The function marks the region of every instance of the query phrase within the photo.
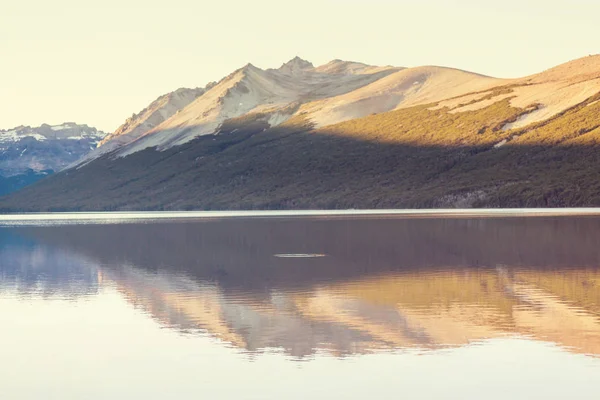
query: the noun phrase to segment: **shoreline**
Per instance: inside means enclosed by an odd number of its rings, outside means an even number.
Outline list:
[[[273,210],[259,211],[255,210],[241,211],[137,211],[127,212],[123,211],[107,212],[70,212],[8,214],[0,215],[0,224],[19,225],[29,222],[91,222],[100,223],[169,220],[189,220],[193,219],[202,220],[240,218],[291,218],[304,217],[329,218],[342,217],[365,218],[379,218],[383,217],[396,218],[481,218],[542,217],[579,216],[600,216],[600,208],[523,208],[519,209],[418,209],[352,210]]]

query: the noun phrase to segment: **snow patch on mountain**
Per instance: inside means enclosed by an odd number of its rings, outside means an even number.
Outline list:
[[[21,140],[25,138],[31,138],[38,141],[42,141],[46,140],[46,137],[40,134],[30,131],[18,129],[14,129],[9,131],[0,131],[0,143],[12,142],[16,142]]]
[[[21,126],[7,130],[0,130],[0,176],[9,177],[25,173],[31,170],[35,172],[50,170],[56,171],[61,169],[89,153],[91,149],[95,149],[98,144],[107,134],[89,126],[69,122],[59,125],[50,125],[44,124],[39,127]]]
[[[452,113],[456,113],[474,111],[480,110],[492,105],[500,101],[512,98],[516,95],[512,92],[508,93],[504,93],[485,99],[481,99],[471,104],[464,105],[453,109],[448,112]]]
[[[74,123],[67,123],[53,126],[45,124],[39,127],[21,126],[7,130],[0,130],[0,143],[4,143],[17,142],[22,140],[28,138],[38,141],[55,140],[76,140],[89,139],[98,143],[106,136],[106,134],[93,128],[91,128],[86,125],[78,125]]]

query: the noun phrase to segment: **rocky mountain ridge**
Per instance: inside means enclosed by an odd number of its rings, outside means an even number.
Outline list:
[[[324,66],[316,68],[308,61],[296,57],[276,69],[261,69],[250,63],[228,75],[219,82],[208,86],[203,90],[197,90],[195,98],[188,102],[168,103],[159,99],[139,114],[143,116],[151,112],[162,116],[160,123],[149,124],[142,118],[134,118],[128,121],[102,142],[98,150],[87,157],[85,162],[111,151],[123,156],[151,147],[164,149],[185,143],[199,136],[216,133],[225,121],[245,115],[261,114],[272,127],[284,122],[293,116],[300,105],[312,101],[344,94],[369,84],[400,69],[392,67],[373,67],[362,64],[337,60]],[[164,96],[173,97],[182,91],[191,91],[191,89],[182,89]]]

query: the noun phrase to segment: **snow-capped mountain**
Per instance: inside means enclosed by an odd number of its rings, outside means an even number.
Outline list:
[[[81,125],[71,122],[67,122],[60,125],[52,125],[44,124],[39,127],[21,126],[7,130],[0,130],[0,143],[15,142],[25,138],[32,138],[39,141],[54,140],[90,140],[91,143],[96,144],[103,139],[106,135],[105,133],[87,125]]]
[[[84,156],[97,147],[98,143],[107,135],[92,127],[70,123],[52,126],[45,124],[39,127],[21,126],[7,130],[0,130],[0,178],[10,179],[10,189],[18,188],[47,175],[60,170]]]

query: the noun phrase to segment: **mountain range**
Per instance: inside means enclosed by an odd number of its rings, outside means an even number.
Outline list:
[[[520,79],[500,79],[451,68],[427,66],[413,68],[374,66],[337,59],[319,67],[297,57],[275,69],[262,69],[249,64],[202,88],[176,90],[161,97],[127,121],[90,151],[58,173],[0,200],[0,208],[6,211],[77,210],[247,209],[298,208],[507,207],[572,206],[600,205],[600,188],[595,178],[600,171],[596,147],[600,138],[600,56],[589,56]]]
[[[97,147],[98,143],[105,137],[104,133],[86,125],[80,125],[73,123],[66,123],[52,126],[45,124],[39,127],[21,126],[7,130],[0,130],[0,194],[6,194],[32,183],[66,167],[79,159]]]

